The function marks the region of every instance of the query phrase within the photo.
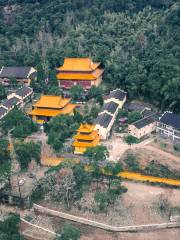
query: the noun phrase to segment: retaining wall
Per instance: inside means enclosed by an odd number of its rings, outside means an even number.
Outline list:
[[[35,204],[33,206],[35,211],[40,212],[38,213],[50,215],[56,217],[62,218],[68,220],[83,224],[98,228],[103,229],[108,231],[119,232],[129,232],[146,231],[150,231],[160,229],[172,228],[176,228],[180,227],[180,223],[170,222],[158,224],[137,225],[129,226],[113,226],[98,222],[94,221],[84,218],[72,215],[54,210]]]

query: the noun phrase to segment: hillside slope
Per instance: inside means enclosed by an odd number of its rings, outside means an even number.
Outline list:
[[[33,65],[35,66],[41,62],[45,69],[52,68],[62,63],[65,56],[90,56],[95,60],[102,61],[106,69],[104,79],[115,86],[123,88],[127,90],[130,98],[142,98],[155,104],[162,109],[167,109],[180,112],[180,43],[180,5],[178,0],[110,0],[19,0],[10,0],[8,7],[5,0],[1,0],[0,7],[0,65]]]

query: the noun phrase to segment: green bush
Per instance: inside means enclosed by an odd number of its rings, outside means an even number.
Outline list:
[[[135,137],[131,135],[128,135],[124,137],[124,141],[129,145],[136,144],[140,142],[140,140]]]
[[[135,111],[128,113],[128,123],[130,124],[137,121],[138,119],[139,121],[142,117],[140,113]]]
[[[62,231],[60,231],[60,235],[62,236],[56,238],[56,240],[76,240],[80,239],[81,233],[79,229],[70,224],[65,223],[63,227]]]
[[[20,219],[19,215],[13,214],[11,214],[6,220],[2,221],[0,221],[0,239],[7,240],[22,240],[22,237],[20,236],[19,229],[19,225]]]
[[[10,154],[8,153],[10,153],[8,149],[9,142],[7,141],[9,140],[3,139],[1,137],[0,142],[0,163],[3,163],[9,160],[10,158]]]
[[[134,171],[135,172],[140,170],[140,167],[135,155],[129,154],[128,154],[124,161],[125,162],[128,169],[129,170]]]
[[[174,145],[173,147],[175,151],[180,152],[180,145]]]
[[[173,171],[168,168],[168,166],[163,165],[159,163],[158,162],[153,160],[153,162],[152,160],[144,170],[145,174],[146,174],[159,177],[165,178],[169,178],[180,179],[180,172],[176,171]]]
[[[35,160],[38,164],[40,161],[41,148],[40,144],[39,144],[32,142],[26,143],[22,142],[22,143],[15,144],[15,152],[17,156],[18,161],[20,162],[21,168],[22,169],[24,170],[28,168],[28,164],[33,160]]]
[[[12,130],[12,133],[14,137],[19,138],[24,138],[29,135],[38,130],[38,126],[27,116],[21,111],[16,108],[15,108],[7,114],[3,119],[3,120],[0,125],[1,128],[3,133],[6,134],[7,134],[9,130]]]

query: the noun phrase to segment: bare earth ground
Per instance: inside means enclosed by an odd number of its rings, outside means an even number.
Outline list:
[[[106,214],[94,214],[88,211],[88,206],[90,209],[90,205],[92,195],[90,190],[86,195],[86,202],[82,205],[86,207],[86,211],[84,210],[79,211],[77,208],[73,208],[69,213],[78,216],[86,217],[86,218],[118,226],[127,225],[158,223],[169,222],[169,213],[162,214],[158,208],[158,203],[161,195],[167,199],[169,208],[180,206],[180,190],[159,187],[146,185],[142,183],[124,182],[122,183],[128,188],[128,192],[123,195],[121,200],[118,200],[114,207]],[[81,230],[82,235],[80,240],[171,240],[180,240],[180,229],[169,229],[146,232],[136,233],[113,233],[91,227],[85,225],[72,222],[68,222],[74,225]],[[63,225],[66,221],[65,220],[48,216],[38,216],[34,223],[53,231],[57,231],[61,229]],[[65,211],[63,206],[58,206],[52,203],[43,202],[43,205],[45,205],[52,209],[55,209]]]
[[[118,233],[114,234],[112,233],[108,233],[104,231],[98,229],[93,232],[94,233],[88,233],[81,237],[81,240],[179,240],[180,234],[180,230],[178,229],[169,229],[151,232],[137,233]]]
[[[102,213],[94,214],[92,210],[95,206],[93,199],[94,194],[92,189],[89,190],[81,200],[80,204],[82,207],[80,211],[77,207],[73,207],[68,213],[79,216],[116,226],[143,224],[157,223],[161,223],[169,221],[169,212],[163,214],[159,209],[159,203],[161,196],[167,200],[169,208],[180,206],[180,190],[175,189],[163,188],[155,186],[146,185],[141,183],[123,182],[123,185],[127,187],[128,189],[127,193],[124,193],[122,197],[118,199],[113,207],[109,207],[108,213]],[[48,203],[47,201],[42,204],[49,207],[49,208],[56,209],[63,211],[65,210],[63,205],[57,204],[50,202]]]
[[[113,207],[109,208],[107,214],[104,213],[94,214],[92,210],[95,206],[93,199],[93,191],[91,190],[87,192],[81,201],[82,209],[78,211],[78,207],[74,207],[68,213],[105,223],[117,226],[156,223],[169,222],[169,212],[162,213],[159,209],[159,203],[161,198],[166,199],[169,208],[180,207],[180,190],[147,185],[142,183],[124,182],[123,183],[128,189],[127,193],[123,194],[122,198],[118,199]],[[128,149],[137,155],[141,165],[144,166],[150,161],[155,160],[170,167],[172,169],[180,170],[180,159],[179,157],[163,151],[154,143],[147,142],[132,146],[131,148],[120,138],[113,138],[110,140],[102,143],[107,146],[110,153],[110,160],[118,161],[121,157],[122,160]],[[137,233],[110,233],[102,230],[80,225],[82,226],[78,226],[82,232],[81,240],[156,240],[180,240],[180,229],[176,229],[160,230],[151,232]],[[46,200],[43,204],[53,209],[64,211],[64,206],[50,202],[49,204]],[[47,220],[48,228],[52,229],[60,227],[59,221],[57,221],[51,225],[51,221]],[[43,155],[52,155],[50,149],[45,146]],[[43,221],[41,226],[44,226]]]
[[[128,153],[136,154],[138,161],[142,167],[145,167],[150,161],[155,160],[160,163],[164,165],[166,165],[173,170],[175,170],[180,171],[180,158],[155,147],[150,145],[146,145],[141,148],[136,148],[128,150],[128,152],[126,152],[122,158],[123,159],[126,155]]]
[[[152,142],[153,140],[153,138],[151,138],[147,139],[142,142],[138,144],[135,144],[130,146],[122,140],[124,139],[120,137],[113,136],[111,139],[103,142],[101,143],[105,146],[106,146],[109,152],[109,160],[117,162],[123,155],[128,149],[140,148],[145,146]]]
[[[165,139],[156,138],[156,142],[152,142],[150,145],[160,149],[161,150],[165,151],[166,152],[170,153],[180,158],[180,153],[179,151],[175,151],[173,147],[173,144],[169,141],[171,140]]]

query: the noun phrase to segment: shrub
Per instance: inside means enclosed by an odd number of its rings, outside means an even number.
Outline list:
[[[140,170],[140,167],[138,162],[136,158],[137,157],[131,154],[128,154],[124,161],[125,162],[128,169],[132,171],[136,171],[135,172]]]
[[[135,144],[139,143],[139,140],[135,137],[131,135],[128,135],[124,137],[124,141],[129,145]]]
[[[39,144],[31,142],[27,143],[21,143],[15,144],[15,150],[17,157],[17,158],[20,163],[22,169],[27,169],[28,165],[32,160],[36,160],[37,164],[40,160],[41,146]]]
[[[64,224],[62,231],[59,233],[62,235],[55,240],[78,240],[80,238],[81,234],[79,229],[70,224],[66,224],[68,223]]]
[[[180,145],[174,145],[173,147],[175,151],[176,151],[180,152]]]

